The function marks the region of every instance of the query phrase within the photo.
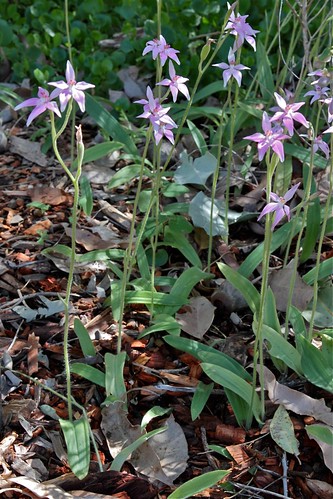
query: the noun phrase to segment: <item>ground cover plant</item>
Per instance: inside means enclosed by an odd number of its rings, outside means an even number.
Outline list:
[[[1,192],[1,398],[1,492],[6,497],[171,497],[332,497],[333,290],[332,205],[333,75],[332,18],[329,3],[261,1],[262,13],[252,12],[248,2],[115,2],[113,6],[85,1],[78,6],[48,2],[1,6],[3,81],[1,88],[1,167],[4,185]]]

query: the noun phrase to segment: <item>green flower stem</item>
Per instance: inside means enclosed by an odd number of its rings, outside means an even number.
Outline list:
[[[210,271],[212,254],[212,246],[213,238],[212,234],[213,230],[213,215],[214,203],[215,199],[220,166],[222,149],[222,134],[223,128],[224,112],[230,102],[231,98],[231,89],[229,84],[228,91],[228,96],[223,106],[220,118],[220,121],[217,133],[217,158],[216,167],[213,178],[211,196],[211,206],[210,219],[209,236],[208,245],[207,266],[208,272]]]
[[[255,333],[254,354],[253,382],[252,387],[252,404],[254,399],[254,395],[256,390],[257,372],[258,360],[259,362],[259,377],[260,391],[261,413],[262,418],[264,418],[265,412],[265,408],[264,404],[265,400],[264,393],[264,374],[263,369],[264,365],[263,350],[263,339],[262,330],[264,323],[265,308],[268,285],[270,255],[270,251],[272,236],[272,214],[268,213],[266,216],[265,225],[265,232],[263,256],[262,273],[259,310],[257,320],[254,324]],[[266,195],[267,205],[270,201],[270,195],[272,187],[272,181],[275,169],[278,161],[278,156],[274,153],[269,161],[269,151],[266,155],[267,171],[267,178]]]
[[[138,207],[140,192],[141,194],[142,187],[144,168],[148,150],[149,144],[151,140],[153,130],[152,129],[152,125],[150,125],[147,133],[147,137],[141,161],[141,167],[140,169],[137,190],[133,206],[133,216],[132,218],[129,236],[129,242],[128,247],[125,252],[123,271],[123,276],[121,284],[120,309],[118,324],[118,330],[117,353],[121,353],[122,329],[122,321],[125,305],[125,298],[127,285],[129,280],[138,246],[141,241],[145,225],[146,224],[142,224],[141,229],[134,245],[134,241],[136,233],[136,215]],[[146,223],[153,203],[150,202],[150,209],[148,209],[145,215],[145,223]]]
[[[59,153],[57,145],[57,139],[61,133],[56,133],[54,121],[54,116],[52,112],[50,112],[51,123],[52,143],[53,149],[60,164],[69,178],[74,188],[74,196],[72,210],[72,221],[71,246],[71,250],[69,262],[69,269],[65,297],[63,301],[65,309],[64,312],[64,361],[67,393],[68,415],[70,422],[73,418],[71,387],[70,358],[69,349],[69,333],[70,311],[70,298],[74,275],[76,251],[76,230],[78,218],[79,192],[79,180],[81,173],[83,155],[82,150],[83,144],[78,144],[78,165],[75,177],[73,175],[65,164]],[[71,103],[70,101],[68,108],[63,126],[60,130],[64,130],[68,122],[71,111]]]
[[[331,134],[330,145],[331,152],[330,157],[329,182],[329,188],[325,206],[324,214],[324,218],[321,229],[317,252],[315,271],[313,290],[314,295],[313,298],[312,310],[311,315],[308,334],[310,339],[312,338],[314,323],[315,315],[317,307],[319,286],[318,282],[319,274],[319,269],[321,254],[322,247],[325,235],[328,218],[330,217],[331,211],[331,206],[333,194],[333,155],[332,157],[333,149],[333,134]]]

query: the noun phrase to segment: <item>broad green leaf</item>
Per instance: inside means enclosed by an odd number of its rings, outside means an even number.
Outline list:
[[[270,355],[277,358],[281,360],[289,367],[294,371],[300,375],[302,375],[303,371],[301,364],[301,357],[299,352],[279,333],[267,325],[263,325],[262,332],[263,338],[269,342],[269,347],[268,347]],[[254,324],[254,328],[256,327]]]
[[[226,278],[243,296],[251,310],[254,314],[259,312],[260,302],[260,297],[259,293],[252,283],[245,277],[240,273],[232,269],[227,265],[222,263],[218,263],[217,265]]]
[[[162,331],[167,332],[172,335],[180,336],[181,327],[178,322],[173,316],[165,314],[158,314],[154,316],[152,321],[152,325],[146,328],[140,333],[138,337],[139,339],[153,333]]]
[[[107,141],[102,143],[100,143],[86,149],[85,148],[82,164],[90,162],[95,161],[115,151],[122,149],[123,145],[122,143],[113,141]],[[73,169],[77,169],[77,158],[73,163]]]
[[[66,257],[66,258],[70,258],[71,254],[71,248],[65,245],[60,244],[56,244],[50,248],[47,248],[41,251],[42,254],[48,256],[48,255],[57,254],[57,253]]]
[[[79,204],[85,214],[85,215],[90,216],[93,208],[93,194],[92,189],[90,183],[88,179],[84,174],[80,178],[80,193]]]
[[[225,447],[222,447],[218,445],[213,444],[209,444],[208,447],[208,449],[219,454],[228,459],[232,460],[232,456],[231,455]]]
[[[317,386],[322,388],[328,392],[333,393],[333,367],[332,362],[327,362],[325,355],[305,338],[301,335],[299,339],[302,349],[301,363],[304,375],[310,382]]]
[[[215,364],[223,367],[231,371],[245,380],[251,383],[252,378],[248,372],[233,358],[215,349],[197,341],[182,337],[166,336],[162,339],[168,344],[175,348],[188,353],[192,355],[200,361]]]
[[[219,80],[207,85],[196,93],[194,98],[194,102],[197,102],[204,99],[205,101],[208,96],[209,96],[218,92],[227,92],[227,89],[225,88],[222,80]]]
[[[79,419],[74,421],[59,419],[60,425],[63,432],[66,444],[68,460],[70,468],[77,478],[81,479],[85,478],[89,471],[90,457],[89,422],[84,416]]]
[[[96,351],[93,343],[87,330],[80,320],[76,317],[74,320],[74,330],[79,340],[80,345],[83,353],[85,357],[94,356],[96,355]]]
[[[317,303],[316,310],[314,316],[314,326],[321,328],[333,328],[333,310],[332,306],[333,300],[333,285],[327,286],[319,290]],[[312,313],[312,308],[313,300],[309,304],[308,309],[302,312],[302,316],[304,317],[306,321],[310,322],[311,317]]]
[[[214,387],[214,383],[207,384],[200,381],[195,390],[191,403],[191,417],[193,421],[199,416],[204,408],[209,397]]]
[[[94,367],[86,364],[73,362],[70,366],[72,373],[79,375],[93,383],[100,386],[105,387],[105,374]]]
[[[261,243],[255,250],[251,252],[238,269],[238,273],[248,278],[263,260],[264,243]],[[293,226],[293,220],[285,224],[274,232],[272,236],[272,240],[270,249],[271,253],[281,246],[289,237],[293,237],[299,232],[301,225],[301,218],[297,222],[294,232],[291,235],[291,229]]]
[[[300,255],[300,262],[306,262],[313,252],[317,243],[318,238],[320,230],[321,220],[321,212],[319,196],[310,202],[307,211],[306,226],[304,238],[302,242],[302,251]],[[308,167],[303,166],[303,179],[304,185],[307,185],[309,171]],[[314,178],[312,176],[311,181],[311,194],[316,194],[316,186]]]
[[[97,123],[100,127],[104,130],[115,140],[123,144],[125,151],[136,156],[137,150],[135,143],[129,134],[107,110],[95,99],[87,93],[85,97],[86,97],[86,111]]]
[[[192,136],[195,143],[201,155],[204,155],[207,150],[207,146],[203,137],[202,133],[192,121],[188,120],[187,119],[187,124]]]
[[[260,401],[256,392],[253,392],[252,386],[239,376],[228,370],[216,365],[203,362],[201,366],[204,372],[214,381],[224,387],[225,387],[234,392],[244,400],[252,410],[254,416],[258,422],[261,422],[260,411]]]
[[[139,164],[133,164],[124,167],[119,170],[112,178],[108,184],[108,188],[111,189],[124,185],[130,182],[134,179],[139,177],[140,173],[141,165]],[[152,175],[149,169],[145,167],[143,170],[143,174],[149,177]]]
[[[325,279],[325,278],[330,276],[333,272],[333,257],[331,257],[324,261],[319,264],[319,269],[318,280]],[[316,274],[316,268],[313,268],[303,276],[303,280],[306,284],[313,285]]]
[[[181,164],[177,169],[174,175],[174,179],[176,183],[181,184],[194,184],[205,185],[207,180],[215,171],[217,167],[217,159],[211,153],[207,152],[204,155],[199,157],[194,160],[189,156],[185,153],[181,153]]]
[[[125,352],[121,352],[117,354],[112,354],[109,352],[107,352],[104,357],[105,363],[105,388],[107,396],[112,395],[119,399],[123,400],[126,393],[126,388],[124,380],[124,366],[127,354]]]
[[[203,192],[198,192],[193,198],[190,203],[189,210],[189,215],[191,216],[194,226],[203,228],[209,235],[211,228],[210,219],[211,221],[211,211],[212,201],[210,197],[206,196]],[[220,215],[220,208],[216,200],[213,205],[213,211],[212,216],[213,220],[212,227],[212,236],[220,235],[223,236],[227,235],[227,230],[225,226],[224,221]]]
[[[325,425],[314,424],[312,425],[308,425],[305,427],[307,432],[310,437],[312,436],[331,446],[333,446],[333,428]]]
[[[111,465],[110,470],[113,471],[120,471],[122,467],[125,462],[129,457],[136,449],[150,438],[159,433],[166,431],[167,427],[161,427],[144,434],[140,437],[134,442],[126,447],[116,456]]]
[[[163,245],[170,246],[179,250],[190,263],[195,267],[201,268],[202,264],[201,260],[193,246],[182,232],[176,232],[167,226],[165,228],[164,234]]]
[[[163,408],[159,406],[155,406],[148,410],[147,412],[144,416],[141,422],[141,428],[144,429],[152,419],[165,415],[170,413],[172,409],[170,408]]]
[[[281,449],[296,456],[300,455],[299,454],[299,444],[295,436],[293,424],[286,409],[285,409],[283,405],[279,405],[274,415],[270,424],[270,433],[273,440],[279,445]]]
[[[311,162],[311,152],[309,148],[306,148],[290,143],[285,142],[284,146],[285,154],[293,156],[300,160],[301,164],[305,163],[309,165]],[[325,169],[327,165],[327,161],[318,154],[314,154],[313,163],[316,168]]]
[[[264,47],[262,43],[258,40],[256,53],[257,63],[257,77],[263,99],[266,102],[271,102],[275,88],[275,86],[271,68],[271,64],[268,57]]]
[[[180,486],[173,492],[167,497],[170,499],[186,499],[193,496],[210,487],[211,487],[221,480],[223,480],[227,474],[228,475],[230,471],[217,470],[215,471],[207,472],[188,481]]]

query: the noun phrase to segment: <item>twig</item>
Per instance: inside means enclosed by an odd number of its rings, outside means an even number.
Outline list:
[[[286,452],[284,450],[281,461],[283,472],[282,480],[283,482],[283,491],[284,495],[288,496],[288,480],[287,476],[288,470],[288,464]]]
[[[233,482],[228,482],[235,487],[243,490],[252,492],[258,494],[264,491],[264,493],[280,499],[290,499],[289,496],[284,495],[270,491],[266,489],[260,489],[256,487],[241,484]]]
[[[35,298],[41,296],[53,296],[57,297],[61,296],[65,297],[65,293],[57,292],[37,292],[35,293],[30,294],[26,295],[23,295],[18,298],[12,300],[3,304],[4,305],[0,305],[0,310],[2,310],[11,309],[12,307],[21,303],[28,299]],[[71,296],[80,296],[77,294],[73,294],[72,292]]]
[[[206,429],[202,426],[200,428],[201,434],[201,438],[203,446],[203,448],[207,457],[209,463],[211,467],[215,470],[219,469],[219,466],[218,466],[215,458],[211,455],[211,451],[209,450],[206,433]]]

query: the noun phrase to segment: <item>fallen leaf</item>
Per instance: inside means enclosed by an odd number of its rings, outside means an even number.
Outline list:
[[[168,485],[172,485],[175,479],[186,469],[188,456],[187,443],[182,429],[174,420],[172,415],[165,421],[166,431],[152,437],[141,445],[131,456],[128,460],[138,472],[148,476],[151,480],[156,479]],[[116,402],[102,409],[102,417],[101,428],[106,438],[111,455],[115,458],[119,453],[123,449],[138,439],[144,433],[139,425],[132,425],[127,418],[127,413],[124,409],[124,404],[120,402]]]
[[[40,483],[34,479],[27,477],[21,476],[19,477],[14,477],[7,480],[11,483],[14,483],[24,487],[36,495],[41,498],[58,499],[70,499],[74,497],[62,489],[61,488],[51,484],[46,484]]]
[[[333,446],[317,437],[307,432],[309,437],[310,438],[316,441],[322,451],[323,457],[325,464],[330,471],[333,472]],[[333,433],[333,429],[332,426],[323,425],[319,425],[327,429]]]
[[[204,335],[210,327],[214,319],[214,313],[216,309],[206,297],[202,296],[190,298],[189,304],[184,307],[185,313],[176,313],[176,321],[180,324],[183,331],[196,338],[202,339]]]
[[[47,156],[41,152],[41,146],[39,143],[24,139],[15,136],[11,136],[10,140],[10,144],[9,151],[12,153],[17,154],[21,156],[35,164],[45,167],[47,164]]]
[[[108,239],[102,238],[97,235],[93,234],[90,230],[82,229],[76,229],[76,242],[84,247],[87,251],[91,251],[97,249],[104,250],[117,247],[127,247],[127,242],[126,238],[121,238],[114,232],[109,229],[103,228],[109,231]],[[65,231],[68,236],[71,237],[72,231],[71,227],[66,227]],[[104,234],[105,237],[105,231]]]
[[[38,202],[55,206],[66,203],[69,203],[71,200],[71,196],[61,189],[53,187],[45,186],[35,187],[27,191],[28,194],[33,202]]]
[[[291,261],[288,266],[273,272],[271,276],[270,285],[275,297],[277,310],[284,312],[286,311],[288,303],[288,298],[293,270],[293,261]],[[306,309],[313,296],[313,288],[305,283],[297,271],[296,276],[295,285],[293,290],[292,303],[298,310],[302,311]]]
[[[273,373],[266,367],[264,367],[264,381],[265,389],[268,390],[268,396],[273,403],[282,405],[287,409],[292,411],[297,414],[310,416],[331,426],[333,426],[333,414],[325,404],[324,399],[315,399],[303,393],[299,392],[277,382]]]
[[[40,221],[28,228],[29,229],[24,230],[24,234],[27,235],[39,235],[39,233],[43,232],[51,227],[52,224],[50,220],[46,219],[47,220]]]
[[[277,409],[270,424],[270,433],[273,440],[285,451],[291,454],[293,454],[297,457],[299,454],[299,444],[295,436],[293,424],[288,413],[282,404]]]
[[[309,488],[311,491],[322,499],[332,499],[333,495],[333,487],[331,484],[318,480],[310,479],[306,479],[306,483]]]

